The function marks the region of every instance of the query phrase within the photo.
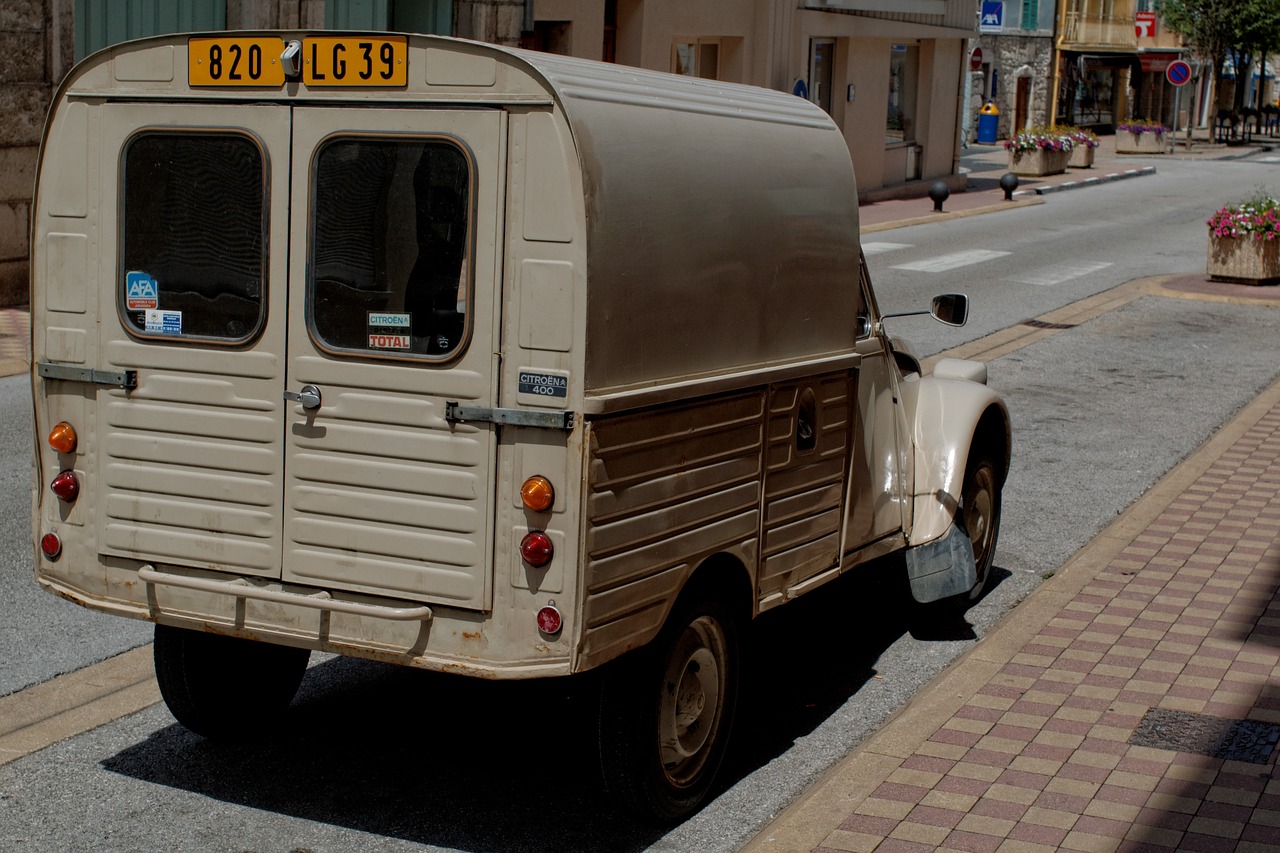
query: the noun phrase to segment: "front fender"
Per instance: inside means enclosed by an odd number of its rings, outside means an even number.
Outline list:
[[[912,500],[911,522],[907,534],[907,545],[912,548],[945,536],[954,521],[959,505],[966,463],[975,442],[989,448],[999,465],[999,475],[1002,481],[1008,470],[1011,444],[1010,418],[1004,402],[995,391],[978,382],[947,376],[930,375],[903,384],[906,414],[912,427],[915,479]]]

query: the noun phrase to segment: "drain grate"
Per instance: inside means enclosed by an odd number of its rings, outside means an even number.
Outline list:
[[[1057,323],[1034,319],[1022,321],[1021,325],[1040,329],[1063,330],[1075,328],[1076,324]]]
[[[1152,708],[1146,714],[1129,740],[1128,744],[1206,755],[1222,759],[1262,764],[1267,762],[1280,739],[1280,725],[1252,720],[1239,720],[1180,711]]]

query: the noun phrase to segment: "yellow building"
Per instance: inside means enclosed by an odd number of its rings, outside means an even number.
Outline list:
[[[1054,123],[1070,124],[1107,132],[1131,116],[1129,87],[1141,72],[1136,29],[1137,0],[1059,0],[1056,44],[1057,58],[1055,77],[1057,94],[1053,116]]]

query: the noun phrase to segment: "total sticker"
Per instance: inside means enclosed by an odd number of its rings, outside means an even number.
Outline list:
[[[139,311],[158,308],[158,285],[154,278],[144,272],[138,271],[128,271],[126,275],[126,309],[132,311]]]
[[[404,335],[382,334],[370,334],[368,347],[372,349],[402,349],[406,350],[411,348],[411,340],[410,336]]]
[[[170,310],[145,310],[145,332],[167,335],[180,335],[182,331],[182,312]]]

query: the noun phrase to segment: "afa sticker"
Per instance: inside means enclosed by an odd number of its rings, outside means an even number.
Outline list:
[[[158,285],[154,278],[144,272],[136,271],[128,271],[126,275],[126,309],[132,311],[152,310],[158,308]]]
[[[182,331],[182,312],[170,310],[146,310],[145,315],[145,332],[166,335],[180,335]]]

